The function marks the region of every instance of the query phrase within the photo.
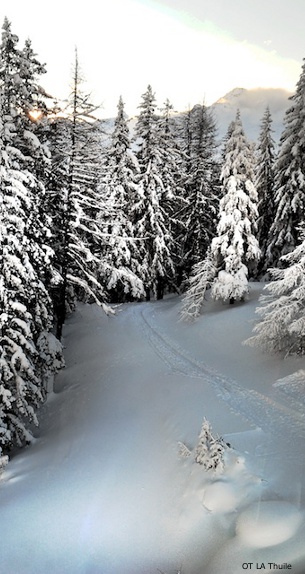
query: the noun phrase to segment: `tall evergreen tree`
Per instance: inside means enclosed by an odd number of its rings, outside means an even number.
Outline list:
[[[223,187],[225,185],[230,177],[234,176],[236,180],[242,184],[247,180],[254,181],[254,170],[255,160],[252,146],[245,134],[239,109],[237,111],[235,119],[230,124],[225,142],[223,155],[224,159],[222,165],[220,179]]]
[[[160,150],[160,159],[159,168],[164,187],[164,193],[161,197],[162,203],[169,214],[170,219],[173,212],[173,206],[179,198],[181,192],[182,182],[181,151],[175,135],[174,126],[171,115],[174,108],[167,99],[160,110],[161,114],[157,119],[157,131],[158,143]]]
[[[103,259],[108,261],[113,270],[113,275],[108,277],[108,289],[112,300],[116,302],[123,301],[127,298],[139,298],[144,295],[143,283],[140,278],[141,274],[140,247],[139,241],[135,236],[132,221],[131,207],[134,202],[137,191],[137,180],[139,173],[137,161],[131,148],[129,130],[124,111],[124,104],[121,97],[118,104],[118,111],[110,144],[108,149],[100,187],[101,201],[104,201],[104,209],[100,219],[108,237],[102,255]]]
[[[221,176],[223,197],[220,202],[219,222],[217,228],[217,236],[213,238],[205,258],[195,265],[188,283],[188,288],[182,302],[181,317],[184,321],[194,320],[199,316],[206,290],[211,288],[212,298],[228,300],[232,303],[236,300],[243,300],[248,292],[248,268],[260,258],[260,251],[257,240],[254,235],[256,231],[257,205],[257,195],[253,182],[254,177],[253,168],[253,150],[244,133],[239,111],[235,120],[230,124],[228,135],[225,141],[224,162]]]
[[[45,72],[45,66],[40,64],[33,51],[30,40],[27,40],[23,50],[18,49],[18,37],[12,33],[10,22],[5,18],[2,31],[2,41],[0,47],[0,85],[2,132],[2,143],[8,154],[10,165],[19,178],[27,195],[28,207],[25,207],[24,232],[28,241],[32,243],[32,251],[36,253],[36,257],[32,259],[32,264],[40,279],[48,289],[53,277],[53,269],[51,263],[53,254],[48,244],[50,236],[50,221],[44,209],[45,195],[45,182],[50,165],[50,153],[46,142],[40,140],[38,126],[32,120],[31,111],[39,112],[42,117],[47,111],[42,95],[42,90],[39,85],[39,76]],[[41,256],[38,257],[37,245]]]
[[[24,173],[24,184],[29,190],[32,200],[31,209],[27,212],[26,223],[26,230],[28,238],[32,238],[34,244],[38,242],[45,251],[45,262],[49,261],[50,250],[47,245],[49,237],[49,219],[44,208],[45,194],[45,183],[50,166],[50,153],[46,141],[41,141],[38,126],[32,119],[31,111],[39,112],[42,116],[47,113],[46,106],[41,95],[42,90],[38,83],[40,75],[45,72],[45,68],[37,59],[32,49],[30,40],[27,40],[23,51],[18,48],[18,36],[12,33],[10,22],[5,18],[2,30],[2,41],[0,47],[0,87],[2,98],[3,136],[4,142],[11,146],[13,141],[12,152],[14,156],[14,166]],[[41,259],[37,264],[37,270],[44,282],[49,282],[52,274],[49,263],[43,265]]]
[[[39,245],[27,238],[25,226],[26,217],[31,205],[31,199],[23,183],[22,173],[12,168],[6,152],[1,149],[1,208],[0,217],[1,239],[0,335],[1,356],[0,361],[1,416],[0,425],[1,445],[6,448],[30,440],[30,433],[27,428],[26,419],[37,423],[35,409],[44,398],[43,377],[47,370],[39,353],[39,337],[52,328],[51,302],[47,291],[35,270],[37,261],[44,259]]]
[[[232,303],[236,300],[242,300],[248,294],[248,271],[259,260],[260,251],[256,237],[257,201],[257,194],[253,182],[254,178],[253,169],[253,154],[251,146],[245,136],[239,112],[237,112],[234,128],[226,144],[225,159],[221,175],[223,190],[223,196],[220,202],[220,208],[219,221],[217,229],[217,237],[212,240],[211,250],[218,273],[212,285],[212,296],[216,299],[228,300]]]
[[[255,184],[258,196],[258,212],[259,216],[257,222],[257,237],[261,251],[261,257],[257,271],[259,276],[267,272],[266,263],[266,253],[268,245],[268,240],[270,229],[274,219],[274,172],[275,150],[275,144],[272,135],[272,117],[268,106],[262,119],[260,135],[258,144],[256,157]]]
[[[184,191],[185,204],[181,214],[183,224],[182,253],[181,267],[184,278],[188,277],[193,266],[204,259],[208,248],[216,232],[216,224],[219,196],[219,173],[215,154],[216,148],[216,126],[214,118],[205,105],[198,105],[192,110],[191,114],[187,114],[185,121],[185,142],[184,146],[185,158],[185,172]]]
[[[70,112],[67,119],[54,120],[53,126],[54,134],[51,145],[53,161],[53,168],[49,184],[50,210],[53,216],[53,243],[55,254],[55,262],[59,275],[59,281],[53,293],[57,323],[57,337],[61,337],[67,310],[71,309],[79,298],[89,298],[102,305],[108,313],[109,309],[105,303],[107,297],[105,289],[99,278],[102,273],[103,262],[100,257],[100,243],[104,241],[103,234],[97,222],[100,206],[95,188],[92,184],[95,180],[95,169],[92,173],[92,163],[87,164],[87,151],[92,141],[92,131],[95,127],[93,114],[97,107],[90,103],[89,96],[81,92],[82,79],[76,50],[73,78],[73,85],[70,100]]]
[[[155,297],[159,299],[163,297],[165,287],[170,285],[173,281],[175,273],[172,255],[173,251],[173,240],[170,226],[164,206],[164,201],[169,195],[169,176],[164,174],[164,167],[168,156],[159,135],[155,96],[150,85],[147,90],[143,95],[136,127],[137,144],[138,148],[137,155],[140,171],[137,193],[133,207],[133,218],[136,237],[142,238],[141,254],[142,262],[142,279],[145,286],[146,298],[149,299],[151,291]]]
[[[279,153],[275,165],[275,218],[270,229],[266,259],[266,265],[272,268],[284,263],[281,256],[293,250],[298,242],[300,225],[304,220],[305,194],[305,130],[304,126],[305,110],[305,61],[304,61],[300,77],[296,87],[296,92],[291,98],[292,104],[286,112],[284,120],[284,129],[280,141]]]
[[[184,175],[183,154],[177,137],[176,128],[175,116],[173,116],[173,107],[167,99],[160,110],[161,114],[158,120],[158,127],[159,147],[162,151],[160,166],[159,164],[160,175],[164,185],[164,194],[162,194],[160,202],[165,214],[168,224],[172,241],[171,246],[171,250],[175,273],[174,283],[170,286],[177,290],[181,282],[180,276],[181,272],[182,247],[181,237],[184,237],[185,230],[182,219],[183,207],[185,203],[184,196],[184,189],[185,179]]]
[[[11,24],[7,18],[5,18],[2,28],[0,51],[0,62],[1,60],[0,77],[2,98],[1,109],[3,116],[11,114],[12,109],[17,109],[18,101],[16,95],[16,87],[18,89],[18,83],[20,76],[20,65],[21,53],[18,47],[19,37],[11,32]]]
[[[52,273],[50,257],[51,251],[40,241],[50,233],[39,218],[37,207],[36,193],[43,190],[43,185],[30,170],[33,165],[32,147],[24,145],[28,135],[22,140],[20,126],[26,124],[25,111],[22,105],[21,94],[26,100],[27,86],[23,83],[16,35],[12,35],[7,19],[4,25],[3,40],[0,51],[0,67],[3,73],[0,79],[0,185],[1,189],[0,216],[0,262],[1,266],[0,281],[1,285],[0,292],[0,446],[6,451],[14,445],[18,445],[31,440],[29,421],[37,424],[36,407],[45,397],[44,378],[52,367],[52,351],[48,343],[51,338],[50,330],[52,326],[52,305],[46,286],[46,272]],[[33,230],[29,223],[34,213],[38,216],[37,221],[33,221]],[[16,88],[12,89],[14,76],[18,78]],[[29,140],[39,144],[39,140],[34,136]],[[13,59],[7,48],[11,44]]]
[[[36,135],[37,125],[32,119],[47,114],[47,107],[42,95],[43,91],[38,83],[40,76],[46,72],[45,66],[39,62],[32,48],[31,41],[27,40],[22,51],[18,47],[19,38],[11,31],[11,23],[5,18],[2,30],[2,41],[0,47],[1,68],[0,73],[0,83],[3,96],[2,107],[2,113],[11,116],[11,127],[14,132],[14,141],[19,150],[23,153],[23,162],[38,179],[43,179],[45,167],[49,157],[49,151]]]

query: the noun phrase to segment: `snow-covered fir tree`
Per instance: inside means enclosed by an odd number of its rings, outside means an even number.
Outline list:
[[[261,251],[261,258],[258,264],[257,273],[259,277],[267,272],[265,257],[268,245],[268,240],[270,229],[274,219],[274,172],[275,150],[275,144],[272,135],[272,117],[268,106],[261,121],[261,129],[257,149],[256,157],[255,180],[255,184],[258,196],[258,207],[257,234],[257,239],[259,243]]]
[[[134,203],[137,190],[137,181],[139,173],[139,168],[134,154],[131,148],[129,130],[124,111],[124,104],[121,97],[118,104],[118,110],[110,145],[107,152],[100,189],[101,200],[104,204],[104,208],[99,218],[107,236],[102,255],[103,259],[107,261],[112,272],[107,279],[107,289],[113,302],[123,301],[127,298],[141,298],[144,294],[144,288],[141,279],[140,240],[135,237],[132,222],[131,208]]]
[[[260,306],[255,310],[260,319],[254,328],[254,335],[246,341],[248,345],[260,347],[270,352],[282,352],[287,355],[294,354],[304,354],[305,349],[305,238],[303,231],[303,241],[291,252],[281,257],[285,269],[274,268],[270,269],[271,280],[264,288],[265,294],[261,295],[259,300]]]
[[[34,132],[36,128],[30,118],[30,112],[39,106],[39,90],[37,82],[39,74],[43,72],[43,68],[35,58],[29,40],[23,50],[18,49],[18,37],[12,33],[10,23],[6,18],[3,25],[0,49],[0,159],[1,179],[0,229],[1,267],[0,316],[1,355],[0,362],[1,379],[0,420],[0,443],[5,451],[32,439],[28,423],[37,423],[36,408],[45,397],[46,381],[63,363],[61,347],[50,331],[53,323],[52,303],[49,294],[49,284],[53,277],[52,259],[53,253],[47,243],[50,232],[41,208],[45,193],[44,180],[49,158],[48,150]]]
[[[181,282],[180,276],[181,272],[181,239],[184,235],[185,228],[182,220],[183,206],[185,205],[184,194],[185,180],[183,160],[183,154],[177,137],[175,117],[173,114],[173,107],[167,98],[160,112],[162,113],[158,119],[158,126],[159,146],[162,150],[162,160],[159,165],[160,173],[164,186],[165,193],[161,197],[161,206],[164,210],[168,223],[172,240],[172,256],[175,270],[174,289],[176,290]]]
[[[226,148],[227,144],[230,139],[235,128],[235,126],[236,116],[235,119],[231,121],[222,140],[222,150],[221,154],[222,158],[222,163],[226,162],[225,161],[226,152]],[[240,112],[238,109],[238,114],[240,117]]]
[[[291,97],[292,103],[286,112],[284,120],[284,129],[280,140],[279,151],[275,165],[275,217],[270,229],[266,257],[266,267],[276,267],[280,264],[284,264],[285,260],[281,260],[281,256],[293,250],[299,241],[299,233],[298,229],[304,218],[305,192],[305,130],[304,126],[305,110],[305,61],[304,61],[295,94]]]
[[[188,282],[188,287],[182,300],[182,304],[180,314],[181,319],[186,322],[193,321],[199,317],[205,298],[206,290],[211,288],[214,279],[217,273],[213,258],[211,255],[211,249],[208,248],[207,254],[203,261],[199,262],[194,266]]]
[[[173,205],[177,202],[182,191],[183,180],[181,152],[175,133],[175,123],[172,117],[173,107],[167,98],[160,110],[161,114],[157,120],[157,128],[159,144],[162,154],[160,158],[161,160],[159,166],[165,191],[162,201],[169,203],[167,207],[169,214],[173,212]]]
[[[28,238],[32,238],[34,244],[38,242],[45,253],[44,260],[36,260],[36,269],[45,284],[51,281],[52,272],[50,268],[50,251],[48,244],[50,233],[50,220],[45,209],[45,183],[50,167],[50,152],[46,141],[41,139],[38,125],[33,119],[31,113],[35,112],[43,118],[47,112],[46,106],[41,94],[42,90],[39,85],[39,78],[45,71],[44,65],[40,64],[33,51],[30,40],[26,41],[24,49],[20,50],[18,46],[18,36],[12,33],[10,22],[5,18],[2,31],[2,41],[0,47],[0,60],[1,64],[0,77],[0,86],[2,98],[3,138],[7,145],[13,144],[10,156],[14,155],[14,166],[28,176],[24,180],[24,185],[29,188],[29,192],[32,198],[31,209],[27,212],[26,221],[26,230]]]
[[[257,200],[257,194],[254,186],[253,161],[253,150],[245,136],[239,112],[237,112],[234,128],[226,144],[225,159],[221,175],[223,197],[220,202],[219,222],[217,228],[217,236],[212,240],[211,251],[218,273],[212,285],[212,294],[213,298],[232,302],[244,299],[248,293],[248,274],[249,268],[254,267],[260,256],[260,249],[256,238]]]
[[[2,94],[1,110],[3,115],[7,113],[10,114],[12,109],[16,109],[16,94],[15,96],[16,86],[18,92],[18,85],[20,81],[20,68],[21,52],[18,48],[19,37],[11,31],[11,24],[7,18],[5,18],[3,23],[1,36],[0,55],[1,64],[0,73],[1,90]]]
[[[219,197],[219,171],[216,156],[216,126],[214,118],[205,105],[197,105],[192,111],[185,116],[183,141],[185,178],[184,179],[184,193],[185,203],[180,216],[183,223],[182,234],[180,238],[181,248],[181,279],[189,277],[192,267],[204,259],[208,248],[216,232],[216,227]]]
[[[39,180],[43,180],[46,167],[49,163],[49,151],[46,145],[36,136],[37,126],[35,119],[46,115],[48,110],[43,95],[43,91],[39,84],[40,76],[46,72],[45,66],[39,62],[32,48],[31,40],[26,40],[23,50],[18,48],[19,38],[11,31],[11,23],[5,18],[2,30],[2,41],[0,47],[0,58],[1,62],[0,79],[1,88],[3,96],[2,107],[3,114],[7,113],[11,118],[11,128],[14,132],[14,139],[15,145],[23,155],[23,161],[29,169]]]
[[[164,208],[164,202],[170,192],[168,184],[169,178],[164,176],[164,166],[166,162],[167,152],[163,146],[159,135],[158,120],[156,113],[156,100],[150,85],[143,95],[136,126],[137,148],[136,154],[138,159],[140,172],[135,200],[132,210],[135,236],[142,239],[141,248],[142,271],[141,278],[145,287],[146,296],[149,300],[151,292],[157,299],[163,298],[164,289],[173,283],[175,272],[173,258],[173,239],[167,213]]]
[[[220,177],[222,185],[233,175],[238,181],[243,182],[247,180],[254,181],[254,173],[255,159],[252,145],[246,137],[242,123],[240,111],[237,110],[235,118],[229,126],[225,142],[223,154],[223,160]]]
[[[46,251],[27,234],[27,219],[34,203],[33,195],[30,190],[32,182],[35,190],[35,178],[18,166],[19,150],[13,147],[14,143],[12,136],[6,135],[2,112],[0,114],[0,167],[1,171],[0,238],[1,258],[0,321],[0,444],[5,451],[14,445],[19,445],[32,439],[28,427],[28,421],[37,423],[35,409],[44,398],[44,378],[53,368],[53,349],[47,344],[51,339],[49,334],[52,327],[52,304],[47,290],[37,271],[38,262],[42,262],[42,270],[50,263],[45,261]],[[43,337],[45,341],[42,354],[40,345]],[[61,351],[58,347],[56,353],[60,362]],[[9,119],[6,112],[5,119]]]
[[[205,419],[204,419],[199,437],[198,444],[196,448],[195,459],[197,463],[203,465],[206,470],[213,470],[221,473],[224,469],[224,453],[227,447],[227,446],[223,439],[217,436],[213,436],[210,423]]]

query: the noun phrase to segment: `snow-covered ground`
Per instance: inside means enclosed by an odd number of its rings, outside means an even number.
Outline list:
[[[81,305],[67,323],[65,333],[67,367],[57,376],[55,390],[41,412],[41,425],[35,444],[17,454],[2,474],[0,487],[0,573],[8,574],[175,574],[238,574],[248,570],[275,572],[274,564],[282,566],[281,571],[302,574],[305,570],[305,534],[304,511],[305,496],[304,449],[305,425],[304,412],[305,358],[278,359],[241,344],[250,335],[260,286],[252,284],[250,301],[232,306],[208,301],[203,316],[194,324],[181,324],[178,319],[180,300],[175,295],[160,302],[123,305],[115,317],[107,318],[97,306]],[[214,432],[224,437],[233,447],[226,453],[226,473],[214,475],[195,462],[194,451],[204,416],[210,421]],[[188,457],[181,456],[181,442],[192,452]]]

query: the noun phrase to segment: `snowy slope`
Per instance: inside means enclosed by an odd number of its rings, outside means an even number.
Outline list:
[[[81,305],[67,323],[65,331],[67,368],[57,377],[55,392],[43,408],[40,431],[34,445],[16,455],[3,474],[0,489],[0,517],[1,539],[0,572],[8,574],[151,574],[159,572],[189,574],[238,574],[244,572],[244,563],[265,563],[265,572],[271,572],[268,563],[292,563],[292,573],[302,574],[305,565],[304,538],[304,405],[299,402],[302,377],[293,386],[287,377],[305,367],[305,359],[278,360],[241,345],[241,341],[250,334],[259,288],[253,284],[250,301],[233,307],[207,301],[204,315],[193,326],[178,323],[179,297],[170,297],[163,302],[123,305],[114,318],[107,318],[97,306]],[[208,474],[193,458],[203,417],[210,421],[215,432],[223,435],[233,448],[227,452],[225,475]],[[192,452],[188,457],[179,457],[179,441]]]

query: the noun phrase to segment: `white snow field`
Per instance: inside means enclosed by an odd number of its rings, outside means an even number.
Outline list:
[[[41,410],[41,425],[34,444],[16,454],[2,474],[0,488],[0,574],[158,574],[238,574],[249,571],[305,573],[305,535],[304,512],[305,493],[304,452],[305,422],[304,413],[305,359],[292,357],[287,359],[266,355],[241,343],[251,334],[260,286],[252,283],[249,302],[231,305],[207,301],[203,314],[195,324],[184,324],[178,321],[180,298],[173,296],[159,302],[122,305],[114,317],[106,317],[97,306],[81,304],[65,326],[66,367],[56,378],[55,391]],[[214,474],[195,462],[194,452],[204,416],[211,423],[214,433],[222,435],[232,448],[226,451],[226,465],[224,474]]]

